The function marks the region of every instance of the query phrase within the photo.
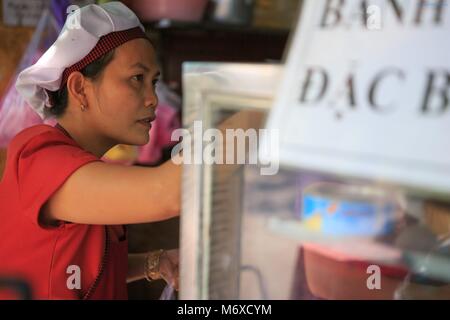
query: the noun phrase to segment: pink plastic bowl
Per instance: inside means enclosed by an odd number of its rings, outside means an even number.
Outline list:
[[[155,21],[163,19],[169,19],[179,21],[199,21],[202,19],[208,0],[134,0],[129,2],[130,8],[136,13],[141,20],[146,21]]]

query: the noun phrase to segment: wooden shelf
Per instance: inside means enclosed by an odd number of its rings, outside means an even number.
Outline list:
[[[182,63],[189,61],[216,62],[243,62],[256,63],[281,61],[289,35],[289,30],[262,28],[257,28],[249,26],[239,26],[220,24],[207,22],[197,23],[180,22],[169,20],[162,20],[145,25],[150,35],[154,38],[160,55],[159,59],[162,65],[163,80],[168,84],[170,88],[181,94],[182,92],[181,83]]]
[[[291,30],[286,29],[266,28],[255,27],[246,25],[238,25],[210,22],[184,22],[164,19],[159,21],[151,23],[147,23],[145,26],[151,30],[156,30],[165,32],[178,31],[190,32],[194,31],[199,32],[219,32],[253,34],[261,34],[279,36],[287,36]]]

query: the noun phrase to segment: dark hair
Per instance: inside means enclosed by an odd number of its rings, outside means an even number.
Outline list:
[[[62,88],[57,91],[46,91],[49,95],[52,102],[52,108],[44,108],[45,116],[54,116],[58,117],[64,114],[67,107],[68,101],[68,95],[67,84],[65,84],[63,88]],[[79,71],[86,77],[95,80],[101,75],[101,73],[113,58],[114,56],[114,50],[110,51],[88,65]]]

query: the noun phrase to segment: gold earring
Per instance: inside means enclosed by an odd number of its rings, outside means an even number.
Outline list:
[[[81,110],[84,111],[85,111],[85,106],[83,105],[81,105]]]

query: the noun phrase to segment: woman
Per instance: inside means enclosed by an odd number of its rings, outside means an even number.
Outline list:
[[[177,216],[180,208],[180,167],[169,161],[158,168],[130,167],[104,163],[99,159],[116,144],[145,145],[149,140],[149,132],[158,101],[154,90],[159,74],[154,47],[144,33],[144,29],[133,12],[119,2],[111,2],[103,5],[90,5],[82,8],[67,20],[64,28],[56,41],[36,64],[26,69],[19,75],[16,86],[19,92],[42,117],[56,116],[58,124],[54,127],[46,125],[34,126],[19,133],[9,145],[5,171],[0,186],[0,208],[2,244],[0,248],[0,275],[18,278],[29,283],[34,299],[127,299],[126,282],[146,278],[150,280],[163,278],[174,287],[178,288],[178,262],[177,251],[159,251],[128,256],[125,228],[121,225],[164,220]]]

